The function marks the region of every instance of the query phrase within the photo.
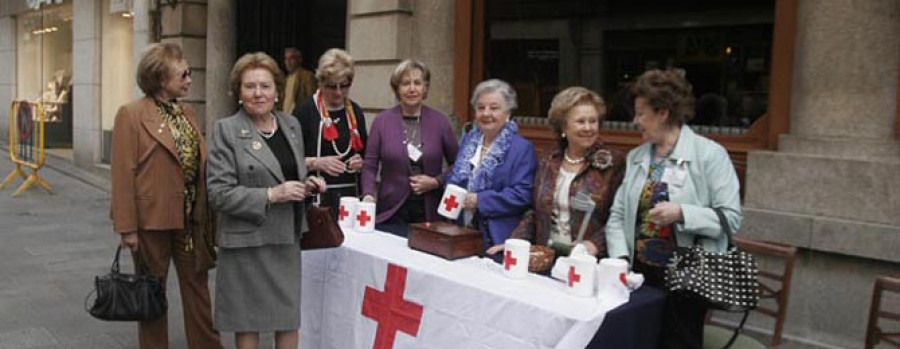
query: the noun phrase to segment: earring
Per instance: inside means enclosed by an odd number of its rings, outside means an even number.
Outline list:
[[[240,100],[239,98],[238,103],[239,105],[243,105],[243,100]]]
[[[565,133],[561,133],[561,137],[564,138],[566,138],[566,134]]]
[[[274,101],[276,103],[280,102],[279,101],[278,97],[276,97]]]

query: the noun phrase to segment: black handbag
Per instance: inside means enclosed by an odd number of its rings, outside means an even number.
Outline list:
[[[156,319],[166,313],[167,305],[164,286],[159,278],[148,273],[126,274],[120,273],[119,258],[122,248],[121,244],[117,249],[113,263],[109,274],[95,277],[95,289],[89,293],[85,300],[85,307],[91,316],[101,320],[112,321],[140,321]],[[92,306],[87,307],[90,297],[96,293]],[[135,268],[140,271],[140,267]]]
[[[727,251],[722,253],[703,250],[696,239],[692,247],[678,249],[670,260],[666,270],[665,280],[666,288],[673,295],[701,300],[709,308],[732,312],[744,312],[743,318],[725,348],[731,346],[745,323],[750,311],[756,307],[759,301],[758,269],[754,256],[739,250],[734,246],[730,227],[722,211],[716,207],[716,213],[728,243]]]

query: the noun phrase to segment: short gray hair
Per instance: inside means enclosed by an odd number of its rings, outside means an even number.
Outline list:
[[[470,103],[474,109],[475,108],[479,97],[484,94],[489,93],[500,93],[505,103],[506,112],[511,112],[517,108],[517,93],[507,82],[497,79],[491,79],[482,82],[477,85],[473,91]]]

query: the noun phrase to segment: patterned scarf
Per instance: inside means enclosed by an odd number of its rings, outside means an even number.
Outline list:
[[[156,100],[159,114],[167,125],[175,142],[175,147],[184,176],[185,184],[184,194],[185,228],[189,235],[188,249],[192,249],[192,242],[190,238],[190,230],[189,223],[196,196],[196,180],[199,168],[199,142],[198,135],[196,131],[187,119],[181,106],[174,102],[168,103]]]
[[[517,132],[517,126],[514,121],[509,121],[504,125],[496,139],[488,151],[482,158],[479,166],[475,167],[470,163],[471,159],[475,156],[479,146],[483,138],[483,132],[478,128],[473,128],[466,136],[463,143],[465,145],[461,153],[461,158],[456,159],[449,181],[456,183],[466,183],[467,191],[472,192],[479,192],[491,187],[492,183],[492,178],[496,169],[502,162],[503,158],[511,145],[512,138]]]

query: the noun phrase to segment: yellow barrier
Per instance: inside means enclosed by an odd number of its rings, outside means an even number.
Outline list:
[[[18,196],[36,183],[49,193],[53,193],[50,185],[38,175],[38,170],[44,166],[44,109],[40,103],[32,103],[25,101],[14,101],[10,107],[9,122],[9,150],[10,160],[17,166],[0,185],[0,191],[14,181],[18,176],[26,180],[11,196]],[[27,176],[22,167],[32,168],[32,174]]]

